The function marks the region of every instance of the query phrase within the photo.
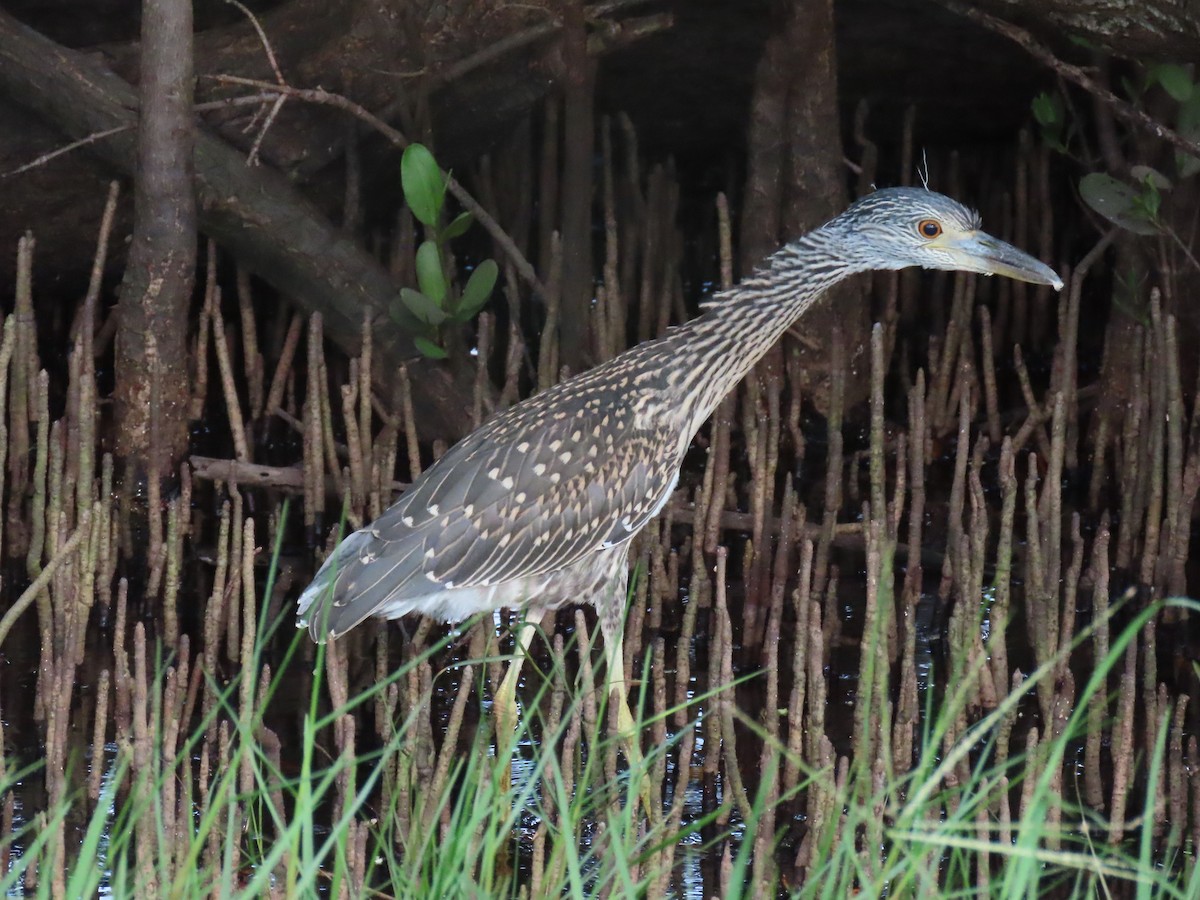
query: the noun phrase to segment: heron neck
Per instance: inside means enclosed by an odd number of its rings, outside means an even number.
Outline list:
[[[810,233],[773,254],[758,269],[733,288],[715,295],[702,315],[683,327],[695,364],[689,369],[685,394],[690,399],[688,414],[693,434],[722,400],[807,309],[828,289],[859,269],[840,252],[841,243],[834,228],[827,226]]]

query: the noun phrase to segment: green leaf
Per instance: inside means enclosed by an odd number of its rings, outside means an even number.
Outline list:
[[[450,240],[461,236],[470,226],[473,222],[473,218],[470,212],[463,212],[453,219],[441,232],[440,236],[443,241]]]
[[[435,327],[445,321],[448,317],[447,313],[436,303],[423,293],[409,288],[402,288],[400,292],[400,300],[412,315],[421,322]]]
[[[407,204],[417,219],[427,226],[436,227],[443,206],[446,184],[441,172],[431,153],[421,144],[409,144],[403,153],[401,163],[402,186]]]
[[[1161,206],[1161,195],[1156,184],[1151,181],[1147,180],[1140,199],[1141,208],[1145,211],[1147,217],[1153,222],[1157,222]]]
[[[1042,127],[1048,127],[1059,122],[1060,118],[1060,105],[1057,96],[1043,91],[1034,98],[1031,105],[1034,118]]]
[[[1148,165],[1139,164],[1131,167],[1130,172],[1131,176],[1140,182],[1151,185],[1158,190],[1170,190],[1172,186],[1171,181],[1159,171]]]
[[[416,256],[416,274],[421,291],[440,308],[444,303],[447,291],[447,287],[439,248],[435,242],[426,240],[422,243],[418,249]]]
[[[498,267],[494,260],[488,259],[480,263],[471,274],[463,290],[455,317],[461,321],[465,321],[475,316],[485,304],[492,292],[498,277]]]
[[[1200,143],[1200,89],[1193,92],[1191,98],[1180,107],[1177,124],[1177,132],[1186,139],[1194,143]],[[1200,156],[1176,151],[1176,168],[1180,178],[1188,178],[1200,171]]]
[[[1080,180],[1080,193],[1084,201],[1099,214],[1111,222],[1136,234],[1157,234],[1160,228],[1147,216],[1142,195],[1132,187],[1108,175],[1100,173],[1091,173]]]
[[[1200,133],[1200,91],[1196,91],[1190,99],[1181,105],[1178,116],[1177,129],[1180,133],[1185,135],[1193,141]]]
[[[433,341],[422,336],[415,336],[413,339],[414,344],[418,351],[428,358],[438,360],[445,359],[448,355],[446,350]]]
[[[1190,75],[1184,66],[1172,63],[1156,65],[1152,71],[1154,78],[1172,98],[1181,103],[1186,102],[1192,95],[1194,88]]]

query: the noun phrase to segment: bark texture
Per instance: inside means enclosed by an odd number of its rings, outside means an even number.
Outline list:
[[[116,337],[116,383],[114,395],[117,418],[116,452],[132,480],[161,477],[172,471],[187,451],[189,384],[187,362],[188,310],[194,284],[197,245],[196,206],[193,184],[192,49],[192,0],[146,0],[142,8],[143,47],[134,191],[134,233],[119,300],[120,327]]]
[[[577,0],[571,0],[567,12],[567,26],[563,41],[564,69],[564,139],[562,195],[562,242],[563,254],[561,314],[560,323],[561,358],[575,371],[582,371],[594,362],[588,341],[591,303],[594,294],[592,263],[592,205],[594,160],[593,63],[588,56],[583,4]]]
[[[781,244],[826,221],[846,206],[847,196],[837,101],[837,68],[832,0],[791,0],[766,44],[756,74],[749,135],[747,184],[742,216],[740,257],[744,273]],[[799,354],[811,399],[821,411],[827,410],[832,330],[839,326],[853,376],[847,381],[848,403],[865,389],[865,367],[859,366],[869,331],[868,301],[861,288],[852,283],[838,287],[805,317],[805,334],[818,336],[816,340],[790,342],[787,352]],[[765,363],[779,365],[779,358],[773,353]]]
[[[1036,26],[1044,36],[1065,32],[1070,35],[1083,38],[1119,56],[1144,61],[1200,61],[1200,4],[1192,0],[975,0],[970,4],[1017,22]]]

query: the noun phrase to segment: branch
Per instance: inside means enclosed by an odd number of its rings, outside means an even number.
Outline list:
[[[954,0],[940,0],[948,9],[1014,41],[1034,57],[1061,76],[1092,94],[1112,110],[1115,115],[1154,136],[1171,144],[1183,152],[1200,158],[1200,145],[1187,139],[1114,94],[1089,76],[1084,69],[1059,59],[1046,47],[1041,44],[1027,31],[980,10],[965,5]]]

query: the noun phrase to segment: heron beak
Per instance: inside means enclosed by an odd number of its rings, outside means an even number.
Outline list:
[[[963,264],[963,268],[989,275],[995,274],[1005,276],[1028,283],[1050,285],[1058,292],[1063,286],[1063,281],[1055,271],[1035,258],[1011,245],[980,231],[972,231],[947,240],[944,246]]]

